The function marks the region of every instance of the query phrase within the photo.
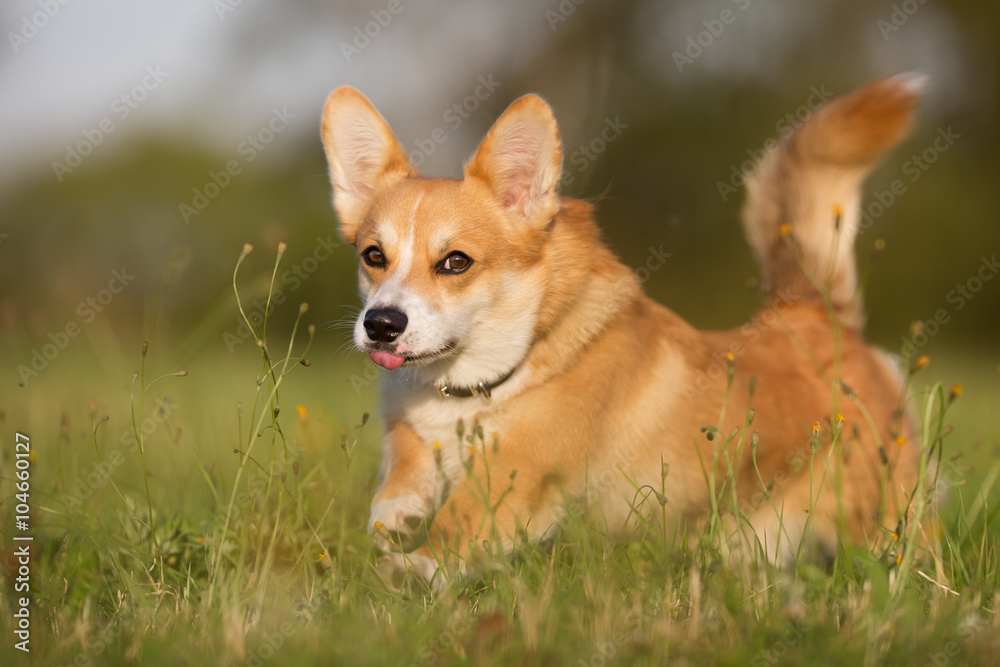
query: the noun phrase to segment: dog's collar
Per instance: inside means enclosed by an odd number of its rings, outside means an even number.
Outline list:
[[[480,382],[475,387],[453,387],[446,384],[434,384],[435,388],[442,397],[449,398],[468,398],[480,396],[487,400],[491,400],[491,392],[509,379],[517,369],[516,365],[513,369],[493,382],[489,383]]]

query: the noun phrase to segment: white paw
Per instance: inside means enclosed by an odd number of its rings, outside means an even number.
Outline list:
[[[422,499],[415,495],[390,499],[373,501],[367,529],[379,547],[385,551],[396,551],[413,549],[425,540],[430,510]],[[376,529],[376,523],[380,523],[381,529]]]
[[[407,572],[416,574],[431,585],[433,592],[439,593],[447,583],[446,568],[442,567],[436,560],[416,553],[408,553],[390,552],[379,558],[377,569],[387,586],[394,590],[399,590],[402,586]]]

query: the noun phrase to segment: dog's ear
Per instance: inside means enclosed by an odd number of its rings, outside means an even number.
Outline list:
[[[558,209],[558,188],[562,166],[562,151],[560,135],[552,110],[546,102],[536,95],[526,95],[513,102],[492,127],[465,168],[465,177],[479,179],[488,185],[503,208],[521,220],[539,228],[547,225]]]
[[[409,174],[412,170],[407,158],[387,123],[365,96],[349,86],[342,86],[333,91],[327,99],[322,117],[321,132],[333,187],[333,204],[339,218],[341,235],[350,245],[355,243],[358,229],[376,194],[382,189]]]

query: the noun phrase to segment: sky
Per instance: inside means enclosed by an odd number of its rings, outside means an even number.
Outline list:
[[[221,152],[230,152],[246,135],[262,128],[277,107],[298,118],[289,132],[303,137],[316,133],[323,99],[338,84],[358,86],[386,114],[409,152],[439,123],[447,100],[461,99],[474,89],[478,78],[528,65],[548,40],[563,38],[575,12],[572,0],[422,3],[400,0],[367,3],[269,2],[262,0],[180,0],[169,2],[114,0],[90,3],[79,0],[7,0],[0,7],[0,26],[5,39],[0,54],[0,186],[11,186],[27,170],[67,158],[68,148],[90,136],[101,152],[151,130],[168,133]],[[631,47],[683,94],[684,87],[706,76],[767,78],[788,55],[797,37],[813,34],[824,13],[776,0],[745,0],[717,2],[645,2],[636,13]],[[893,30],[871,31],[872,43],[863,45],[885,70],[918,69],[932,76],[928,107],[981,103],[960,35],[946,14],[927,3],[906,20],[907,39],[899,39]],[[704,29],[741,23],[737,39],[720,33],[697,59],[699,78],[678,72],[676,57]],[[428,159],[429,166],[456,176],[459,147],[466,149],[475,138],[464,137]],[[892,20],[888,3],[883,16],[873,10],[873,20]],[[512,98],[523,91],[504,90]]]
[[[2,4],[0,19],[4,40],[0,62],[0,125],[6,129],[0,134],[0,179],[8,180],[27,164],[45,163],[65,153],[66,144],[80,140],[108,117],[116,124],[108,143],[152,129],[194,135],[195,141],[222,151],[265,124],[275,106],[287,108],[289,113],[314,116],[316,123],[296,123],[294,132],[316,132],[323,99],[335,86],[346,83],[359,87],[381,106],[419,109],[418,118],[440,113],[440,99],[449,81],[475,81],[479,75],[488,75],[498,52],[510,46],[508,32],[496,29],[505,19],[505,8],[488,2],[467,2],[450,7],[448,12],[416,12],[406,0],[402,0],[400,13],[392,15],[376,2],[366,11],[338,11],[295,2],[293,12],[284,12],[284,5],[251,0],[148,2],[105,0],[100,3],[18,0]],[[533,35],[519,32],[520,57],[530,57],[529,42],[539,42],[550,29],[540,20]],[[420,36],[433,29],[452,36],[450,49],[428,49]],[[141,84],[151,68],[161,73],[155,87],[130,95]],[[385,22],[367,42],[356,32],[380,17]],[[400,133],[421,131],[403,121]],[[124,103],[134,112],[122,118]],[[378,75],[393,67],[393,78]]]

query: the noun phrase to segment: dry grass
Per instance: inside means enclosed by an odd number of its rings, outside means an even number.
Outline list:
[[[921,421],[924,458],[941,462],[938,478],[950,488],[940,516],[929,500],[934,482],[929,467],[913,497],[917,519],[900,536],[905,549],[843,548],[830,567],[819,568],[802,552],[793,568],[776,569],[758,555],[735,564],[727,555],[739,534],[724,519],[696,526],[659,524],[655,490],[637,495],[637,536],[628,544],[610,542],[595,521],[567,521],[559,536],[543,545],[520,545],[510,559],[495,559],[474,578],[454,580],[437,596],[413,580],[398,593],[387,589],[374,568],[377,555],[364,527],[375,478],[380,424],[365,413],[375,404],[372,387],[354,391],[362,372],[354,360],[326,369],[331,355],[321,350],[311,368],[302,363],[308,336],[295,327],[290,340],[240,349],[229,359],[206,356],[186,360],[187,377],[163,366],[160,349],[135,345],[136,374],[113,364],[95,367],[68,351],[6,418],[4,438],[9,444],[15,429],[32,436],[32,531],[35,537],[31,582],[31,654],[13,649],[14,563],[10,540],[5,541],[1,659],[7,664],[467,664],[570,665],[641,664],[994,664],[999,634],[995,617],[1000,556],[988,529],[995,517],[998,438],[985,411],[995,371],[958,363],[925,369],[911,362],[910,395]],[[719,457],[705,464],[726,467],[726,453],[753,445],[751,423],[738,432],[718,436]],[[3,526],[13,526],[12,443],[4,447]],[[740,521],[740,508],[730,486],[717,489],[715,514]],[[933,378],[934,371],[955,375],[966,388],[961,398]],[[816,448],[813,465],[829,465],[826,450]],[[58,380],[85,377],[86,392]],[[303,307],[294,322],[298,328],[308,315]],[[916,531],[934,535],[924,547]]]

